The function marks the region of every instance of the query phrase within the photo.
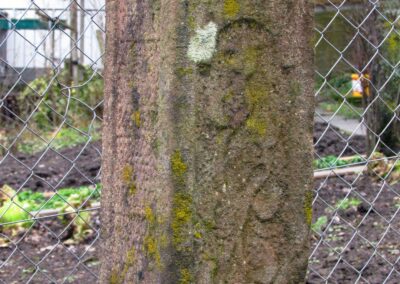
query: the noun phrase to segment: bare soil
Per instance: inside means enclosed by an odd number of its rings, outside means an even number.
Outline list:
[[[96,283],[99,269],[99,263],[96,251],[98,243],[96,241],[99,235],[99,223],[98,212],[93,212],[90,224],[90,232],[83,241],[74,241],[71,237],[73,231],[73,227],[70,220],[66,219],[60,220],[60,217],[48,218],[44,221],[37,222],[26,230],[20,232],[14,236],[9,229],[3,229],[0,238],[5,236],[12,241],[0,246],[0,283],[38,283],[74,283],[78,284],[89,283]]]
[[[26,188],[36,191],[49,191],[56,188],[74,187],[83,185],[87,185],[100,182],[100,177],[99,175],[101,163],[101,142],[93,142],[95,143],[86,144],[60,150],[55,150],[49,149],[32,155],[28,155],[19,153],[13,154],[9,154],[4,157],[0,157],[0,187],[6,184],[15,189]]]
[[[362,154],[365,154],[366,149],[365,144],[365,137],[358,135],[350,136],[339,129],[333,126],[326,123],[318,123],[320,122],[314,124],[314,140],[313,138],[315,153],[315,157],[321,157],[329,155],[344,156],[350,156]]]
[[[317,192],[314,208],[314,223],[320,216],[327,216],[327,224],[322,227],[320,233],[314,233],[312,239],[312,253],[309,265],[308,283],[399,283],[400,275],[400,265],[398,261],[400,257],[400,217],[398,213],[400,202],[399,196],[400,192],[400,184],[392,185],[377,181],[375,177],[351,175],[347,176],[316,180],[315,185]],[[346,209],[334,210],[335,206],[346,197],[363,201],[357,206],[352,206]]]

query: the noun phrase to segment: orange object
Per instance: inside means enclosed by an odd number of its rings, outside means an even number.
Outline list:
[[[363,87],[361,82],[360,77],[359,75],[354,73],[354,74],[351,75],[352,81],[352,96],[355,98],[362,98],[363,96]]]

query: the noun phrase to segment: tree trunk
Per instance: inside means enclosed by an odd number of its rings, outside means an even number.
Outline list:
[[[152,1],[132,0],[107,0],[107,28],[103,144],[102,241],[100,283],[303,283],[307,265],[311,217],[313,100],[312,1],[296,0],[209,0],[205,1],[165,0]]]

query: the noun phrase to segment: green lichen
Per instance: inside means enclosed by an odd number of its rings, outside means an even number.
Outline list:
[[[134,195],[136,192],[136,184],[135,186],[134,182],[132,182],[129,187],[129,191],[130,195]]]
[[[244,50],[243,55],[243,71],[246,76],[250,76],[254,74],[257,71],[259,58],[261,57],[262,49],[258,47],[249,47]]]
[[[197,240],[202,239],[203,235],[202,233],[203,229],[203,227],[201,223],[196,223],[193,229],[194,233],[193,234],[194,238],[199,239]]]
[[[211,220],[205,220],[203,223],[204,227],[207,232],[210,232],[215,229],[216,226],[215,221]]]
[[[131,117],[132,120],[134,124],[137,128],[139,128],[141,124],[141,116],[140,111],[134,111]]]
[[[251,131],[251,132],[259,135],[260,136],[265,136],[267,129],[267,125],[265,121],[261,118],[255,115],[253,115],[246,120],[246,128]]]
[[[221,101],[224,103],[228,103],[232,101],[234,97],[234,92],[232,91],[228,91],[227,93],[222,96]]]
[[[307,224],[309,225],[307,226],[311,226],[312,222],[312,210],[313,192],[310,190],[309,190],[305,193],[304,206],[304,212]]]
[[[180,276],[179,283],[182,284],[188,284],[192,283],[193,279],[192,275],[188,269],[186,268],[184,268],[180,270]]]
[[[160,247],[163,248],[167,247],[168,245],[168,238],[166,234],[162,234],[160,237],[159,244],[160,242]]]
[[[224,3],[224,15],[229,18],[231,18],[235,17],[238,13],[240,9],[240,7],[239,3],[235,0],[225,0]]]
[[[136,193],[136,185],[134,179],[134,170],[132,166],[128,164],[122,168],[122,171],[121,178],[125,185],[128,187],[129,191],[130,194],[133,195]]]
[[[189,75],[193,74],[193,70],[192,68],[188,68],[180,67],[176,69],[176,73],[179,78],[182,78]]]
[[[173,216],[172,223],[173,239],[173,243],[178,251],[183,249],[183,244],[187,242],[190,234],[188,228],[192,218],[192,212],[191,208],[192,200],[191,196],[189,194],[181,193],[176,193],[173,199]]]
[[[302,89],[301,85],[299,81],[297,81],[295,80],[290,82],[290,86],[289,95],[293,96],[291,97],[296,97],[302,94]]]
[[[254,84],[250,84],[246,87],[245,94],[246,101],[249,109],[250,114],[246,121],[246,128],[253,134],[260,136],[265,136],[267,131],[267,124],[264,111],[265,112],[264,108],[267,106],[268,102],[267,100],[268,94],[264,84],[256,84],[252,83]]]
[[[195,18],[194,16],[189,16],[188,19],[188,26],[192,29],[194,29],[196,27],[196,23]]]
[[[196,239],[201,239],[202,237],[202,236],[201,232],[196,232],[195,231],[194,236]]]

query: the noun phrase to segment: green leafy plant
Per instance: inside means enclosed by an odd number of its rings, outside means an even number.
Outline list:
[[[93,112],[91,108],[97,105],[101,100],[103,96],[103,81],[102,77],[89,67],[79,66],[80,79],[75,86],[73,85],[68,66],[58,73],[51,73],[33,80],[18,96],[18,105],[21,106],[20,113],[21,117],[27,117],[34,112],[34,114],[30,119],[30,123],[39,129],[50,130],[60,123],[64,115],[70,123],[74,125],[85,125],[93,118]],[[83,105],[87,104],[89,107]]]
[[[47,209],[56,209],[58,212],[71,213],[59,216],[60,220],[67,223],[72,222],[70,228],[72,231],[72,238],[66,241],[66,243],[74,243],[83,241],[86,237],[92,233],[92,229],[89,225],[91,218],[90,212],[86,211],[81,211],[77,213],[74,211],[78,208],[86,201],[88,206],[94,201],[99,201],[101,189],[101,185],[97,185],[96,188],[89,186],[84,186],[76,188],[66,188],[58,190],[57,194],[49,192],[34,192],[30,190],[24,190],[17,194],[11,187],[6,185],[1,188],[0,203],[0,223],[7,224],[2,228],[10,228],[20,230],[32,223],[30,220],[31,216],[29,212],[37,211]],[[0,238],[0,243],[5,243],[5,240]]]
[[[356,156],[353,158],[344,160],[337,157],[333,155],[329,155],[327,156],[313,161],[314,168],[317,169],[335,168],[338,167],[349,165],[363,162],[363,158],[360,156]]]
[[[19,199],[31,211],[36,211],[42,209],[57,209],[64,210],[68,207],[71,207],[67,204],[75,205],[77,207],[85,201],[90,197],[90,202],[98,201],[100,197],[101,185],[97,185],[96,189],[89,186],[84,186],[76,188],[66,188],[57,190],[57,194],[34,192],[30,190],[25,190],[17,195]]]
[[[6,227],[18,226],[25,226],[29,224],[20,221],[29,220],[29,215],[27,211],[29,210],[29,206],[26,202],[21,201],[16,193],[10,186],[4,185],[0,190],[0,223],[4,224],[11,223],[10,225],[6,225]]]
[[[313,223],[311,227],[313,231],[318,232],[316,233],[321,233],[323,229],[326,225],[328,221],[328,220],[327,216],[323,215],[325,216],[321,216],[315,221],[317,222]]]
[[[335,208],[337,210],[346,210],[353,207],[354,208],[358,207],[362,202],[362,201],[356,198],[345,198],[341,200],[340,200],[336,203]]]

